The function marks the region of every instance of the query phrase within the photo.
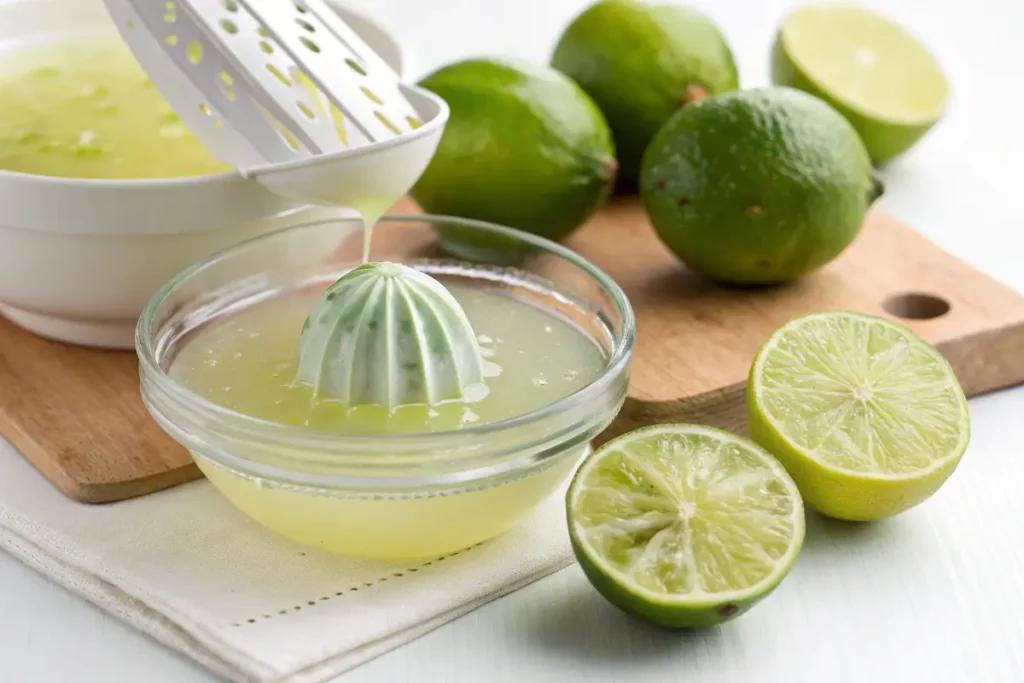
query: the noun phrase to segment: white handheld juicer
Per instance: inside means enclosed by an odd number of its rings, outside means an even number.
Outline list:
[[[213,155],[279,195],[306,203],[355,208],[371,221],[409,190],[429,163],[449,117],[446,103],[426,90],[400,83],[397,74],[342,20],[320,0],[104,0],[125,42],[173,109]]]

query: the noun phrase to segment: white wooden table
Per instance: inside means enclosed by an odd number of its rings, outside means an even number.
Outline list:
[[[971,401],[975,437],[964,462],[947,486],[927,504],[887,523],[849,528],[812,519],[805,549],[792,575],[770,599],[736,622],[716,630],[682,635],[650,630],[624,618],[597,597],[574,566],[488,606],[342,677],[343,683],[581,681],[587,682],[788,683],[1021,683],[1024,674],[1024,388]],[[953,84],[955,101],[946,119],[918,148],[887,170],[888,192],[881,205],[973,264],[1024,292],[1024,164],[1021,76],[1024,70],[1024,4],[1019,0],[864,0],[906,24],[935,49]],[[201,683],[216,678],[0,554],[0,683]],[[476,54],[504,54],[544,60],[560,28],[586,0],[352,0],[393,29],[415,54],[419,75],[455,58]],[[703,0],[698,3],[721,24],[735,50],[745,87],[767,83],[766,57],[773,31],[790,2],[783,0]]]

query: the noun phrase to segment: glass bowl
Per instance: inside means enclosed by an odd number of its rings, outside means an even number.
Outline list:
[[[521,232],[476,221],[436,216],[387,216],[373,232],[373,260],[406,262],[447,283],[467,284],[524,301],[573,324],[601,349],[605,365],[593,381],[560,400],[525,414],[455,430],[408,434],[347,433],[284,425],[251,417],[217,405],[187,389],[168,371],[177,355],[204,327],[219,324],[251,306],[300,292],[321,291],[362,260],[364,236],[358,219],[327,220],[290,227],[224,250],[182,272],[156,293],[141,315],[136,334],[143,400],[155,420],[190,453],[207,478],[229,501],[254,520],[296,542],[337,553],[366,557],[414,558],[447,553],[506,532],[558,488],[589,448],[590,441],[610,424],[624,402],[635,335],[633,312],[622,289],[600,269],[562,245]],[[439,257],[436,233],[453,228],[515,246],[519,259],[515,267]]]

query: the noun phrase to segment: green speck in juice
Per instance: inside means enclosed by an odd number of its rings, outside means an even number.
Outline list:
[[[163,112],[162,110],[159,116],[158,120],[163,123],[176,123],[180,122],[180,119],[176,113],[168,107]]]
[[[74,153],[81,158],[101,156],[104,153],[105,147],[104,141],[94,131],[88,130],[82,132],[79,137],[73,148]]]
[[[84,85],[79,89],[79,93],[82,98],[94,100],[101,99],[108,95],[110,91],[109,87],[102,85]]]
[[[15,140],[18,144],[25,145],[36,143],[44,139],[44,136],[38,132],[19,129],[15,134]]]
[[[113,179],[173,178],[228,172],[230,167],[214,159],[199,141],[180,122],[131,54],[115,35],[33,46],[6,52],[0,66],[0,170],[50,176]]]

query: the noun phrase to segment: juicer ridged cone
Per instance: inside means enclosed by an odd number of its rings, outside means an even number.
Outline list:
[[[307,318],[296,350],[298,379],[313,386],[315,395],[353,405],[380,405],[392,409],[409,405],[436,405],[444,401],[464,399],[471,388],[483,384],[483,361],[475,334],[461,306],[441,283],[416,269],[396,263],[367,263],[349,272],[326,290]]]

